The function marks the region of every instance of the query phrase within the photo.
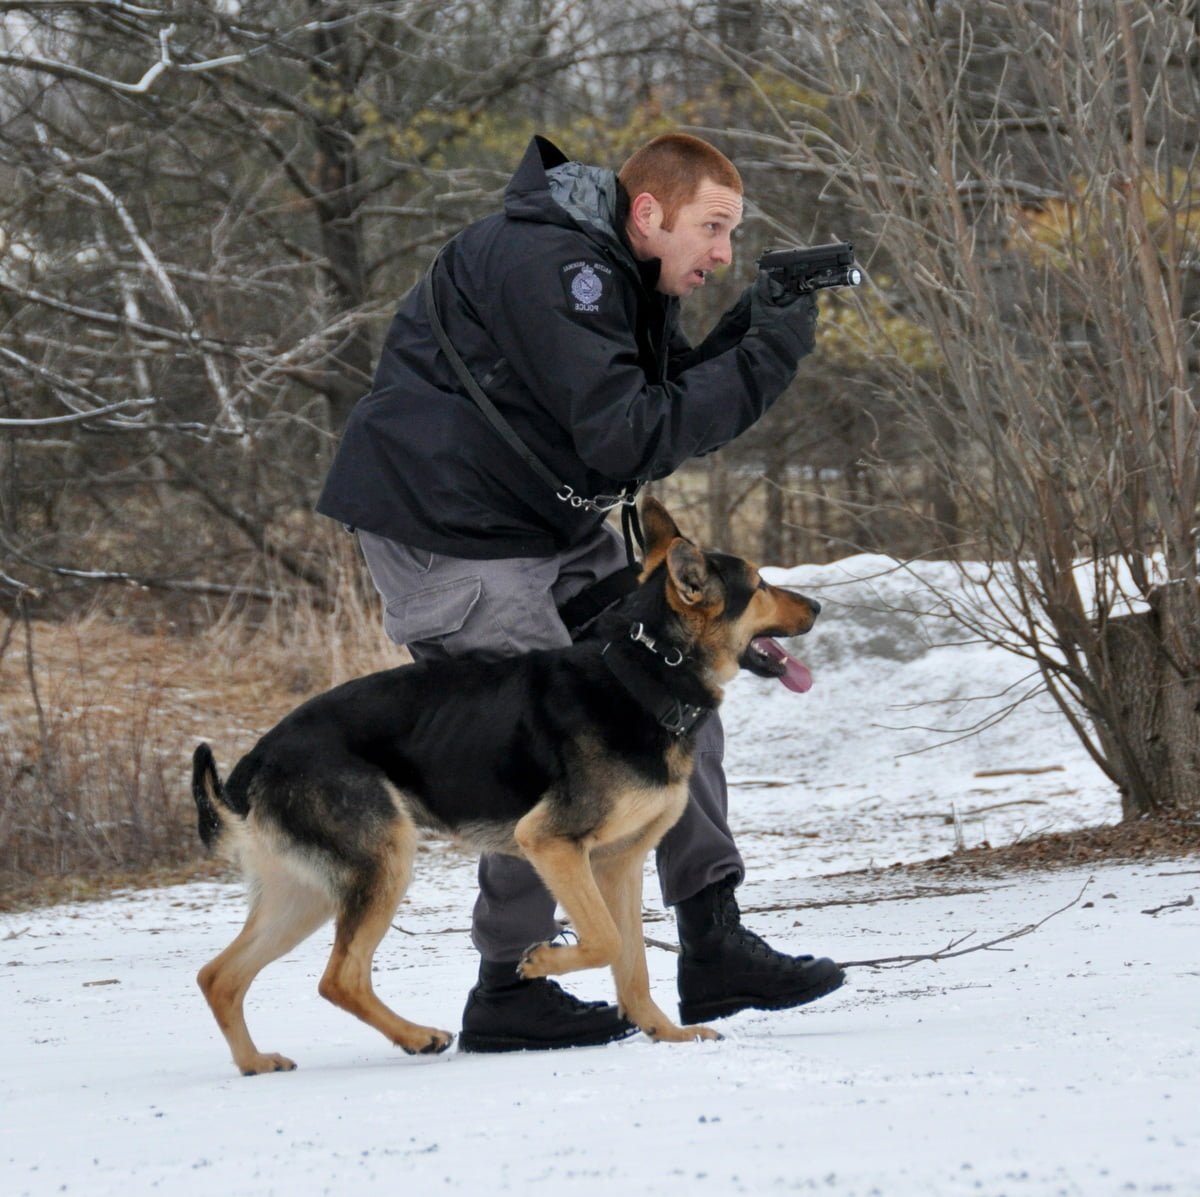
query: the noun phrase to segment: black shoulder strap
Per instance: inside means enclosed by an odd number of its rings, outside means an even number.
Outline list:
[[[423,282],[423,294],[427,317],[438,344],[467,393],[502,438],[526,463],[533,471],[557,493],[562,493],[564,486],[522,440],[481,388],[450,341],[439,316],[435,292],[434,275],[441,260],[440,253],[425,276]]]
[[[466,392],[501,437],[535,474],[551,488],[556,497],[574,506],[604,511],[593,502],[574,495],[572,489],[556,477],[523,441],[479,385],[451,342],[442,323],[437,307],[434,276],[441,259],[440,251],[423,280],[423,297],[427,316],[436,341]],[[634,544],[644,549],[644,541],[636,508],[632,500],[636,497],[637,486],[627,489],[628,500],[622,499],[622,527],[630,569],[637,567],[637,556]]]

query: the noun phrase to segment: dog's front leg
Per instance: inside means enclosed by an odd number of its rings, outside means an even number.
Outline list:
[[[545,806],[540,803],[517,823],[514,833],[518,844],[554,897],[565,908],[579,941],[570,946],[555,946],[545,943],[530,946],[518,964],[518,973],[527,979],[561,974],[583,969],[606,966],[613,962],[620,948],[618,931],[596,884],[585,846],[548,830]]]
[[[721,1035],[707,1026],[695,1025],[684,1028],[677,1025],[654,1002],[650,992],[642,917],[642,882],[649,845],[645,841],[617,855],[599,857],[595,861],[595,871],[600,890],[617,926],[621,939],[620,949],[612,967],[621,1013],[655,1041],[678,1042],[721,1039]],[[652,844],[658,837],[649,837]]]

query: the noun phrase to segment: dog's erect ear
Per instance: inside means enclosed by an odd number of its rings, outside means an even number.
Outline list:
[[[647,496],[643,501],[641,509],[641,519],[645,540],[642,574],[643,579],[649,576],[663,560],[672,542],[682,537],[682,533],[665,507],[653,497]]]
[[[667,569],[676,594],[685,606],[695,606],[705,597],[708,568],[704,555],[696,546],[683,539],[676,539],[670,546],[666,555]]]

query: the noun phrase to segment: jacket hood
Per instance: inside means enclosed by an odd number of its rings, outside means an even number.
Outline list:
[[[623,222],[621,189],[614,171],[570,161],[550,140],[535,135],[505,192],[505,212],[510,218],[578,227],[606,245],[618,247],[628,259],[632,257],[620,234]]]

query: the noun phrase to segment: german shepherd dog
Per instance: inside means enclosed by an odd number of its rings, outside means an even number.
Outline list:
[[[638,587],[597,622],[595,635],[573,645],[496,660],[471,657],[400,667],[348,682],[303,704],[267,733],[222,783],[207,743],[194,751],[193,788],[202,840],[240,863],[249,882],[250,910],[243,930],[197,977],[240,1072],[249,1075],[295,1068],[290,1058],[257,1049],[244,1023],[243,998],[257,974],[332,917],[336,927],[333,951],[318,986],[320,995],[369,1024],[409,1053],[442,1053],[453,1041],[451,1032],[411,1023],[388,1008],[372,990],[372,959],[408,886],[420,832],[448,835],[477,850],[527,858],[568,916],[579,940],[571,946],[532,945],[517,966],[526,979],[609,965],[622,1013],[653,1040],[719,1039],[708,1026],[677,1027],[650,996],[641,919],[643,860],[684,811],[693,753],[693,727],[722,701],[722,687],[741,667],[803,690],[807,672],[772,639],[807,633],[820,609],[817,602],[764,582],[751,562],[701,549],[683,537],[663,505],[649,498],[642,509],[647,546]]]

